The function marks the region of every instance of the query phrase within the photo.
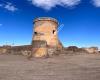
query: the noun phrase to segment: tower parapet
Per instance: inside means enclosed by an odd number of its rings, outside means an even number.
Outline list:
[[[59,22],[55,19],[50,17],[38,17],[40,18],[36,18],[34,21],[34,23],[38,21],[52,21],[56,23],[57,25],[58,23]]]

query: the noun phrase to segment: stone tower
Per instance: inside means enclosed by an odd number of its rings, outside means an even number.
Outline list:
[[[32,41],[33,40],[32,42],[33,48],[32,54],[33,53],[35,57],[41,57],[45,56],[49,54],[53,54],[56,49],[62,49],[62,45],[59,40],[58,37],[57,33],[58,23],[56,19],[47,17],[41,17],[34,20],[34,33]]]

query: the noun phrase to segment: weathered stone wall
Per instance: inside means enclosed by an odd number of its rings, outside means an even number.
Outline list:
[[[48,55],[47,54],[47,42],[43,40],[33,40],[32,45],[32,50],[33,54],[31,54],[35,57],[40,57]]]
[[[76,46],[71,46],[63,48],[63,52],[61,53],[70,54],[82,54],[89,53],[83,48],[79,48]]]
[[[7,49],[1,48],[0,49],[0,54],[5,54],[7,51]]]
[[[20,54],[26,56],[31,53],[32,49],[32,45],[26,45],[22,46],[15,46],[11,47],[11,51],[10,49],[11,53],[12,54]]]
[[[83,48],[89,53],[99,53],[98,47],[91,47],[89,48]]]
[[[79,48],[75,46],[71,46],[64,48],[63,52],[64,51],[63,53],[74,53],[72,54],[78,53],[83,54],[81,53],[85,54],[84,53],[90,54],[89,53],[95,54],[96,53],[100,53],[98,47],[94,47],[86,48]]]
[[[22,55],[26,56],[31,53],[32,49],[32,45],[25,45],[23,46],[4,46],[0,47],[0,54],[11,54],[18,55]]]
[[[1,46],[0,49],[0,54],[8,54],[10,52],[8,51],[11,47],[12,46],[5,45],[3,46]]]

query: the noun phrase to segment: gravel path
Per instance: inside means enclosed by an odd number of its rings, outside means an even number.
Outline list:
[[[73,55],[63,55],[65,54],[58,56],[50,58],[44,59],[35,59],[27,60],[24,56],[16,55],[0,55],[0,80],[100,80],[100,55],[98,54],[89,54]]]

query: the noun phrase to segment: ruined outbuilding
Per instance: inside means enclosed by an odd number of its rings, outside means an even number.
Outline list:
[[[98,47],[90,47],[88,48],[83,48],[89,53],[94,53],[92,54],[96,53],[99,53],[99,51]]]
[[[42,18],[38,18],[34,20],[34,32],[33,37],[32,41],[33,39],[32,43],[33,47],[32,49],[32,53],[34,57],[43,57],[44,56],[51,55],[55,54],[57,50],[61,50],[63,47],[60,41],[59,42],[57,31],[58,27],[58,23],[56,19],[47,17],[40,17]]]

